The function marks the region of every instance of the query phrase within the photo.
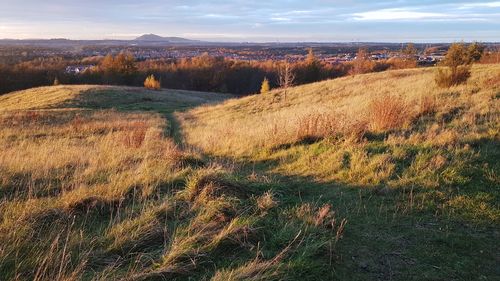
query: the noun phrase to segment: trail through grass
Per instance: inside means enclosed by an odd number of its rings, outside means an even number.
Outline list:
[[[0,275],[9,280],[380,280],[494,280],[498,276],[500,219],[499,144],[499,85],[491,82],[500,71],[498,64],[473,67],[471,80],[465,85],[443,90],[433,85],[433,69],[402,70],[348,77],[289,89],[286,101],[278,89],[265,95],[236,99],[220,94],[177,91],[149,91],[137,88],[90,86],[39,88],[0,97],[0,216]]]

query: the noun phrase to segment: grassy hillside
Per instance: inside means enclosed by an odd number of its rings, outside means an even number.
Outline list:
[[[348,77],[240,99],[220,94],[177,91],[149,91],[137,88],[92,86],[63,86],[32,89],[0,97],[0,273],[7,280],[492,280],[498,276],[500,226],[499,129],[500,65],[475,66],[468,84],[444,90],[435,88],[432,69],[402,70]]]
[[[135,88],[84,86],[61,86],[34,89],[5,96],[0,99],[0,242],[0,275],[2,280],[223,280],[298,278],[302,275],[318,276],[328,271],[329,258],[311,259],[319,253],[333,253],[333,243],[342,236],[343,221],[337,218],[328,205],[305,204],[283,209],[270,188],[260,181],[249,180],[233,166],[207,157],[180,144],[172,111],[227,99],[227,95],[208,93],[169,91],[153,92]]]
[[[278,90],[269,94],[228,101],[221,104],[199,107],[179,115],[186,142],[214,156],[236,162],[242,168],[274,179],[275,189],[286,194],[293,192],[304,201],[313,201],[334,206],[340,216],[348,219],[344,238],[338,246],[335,275],[341,279],[356,280],[492,280],[498,277],[500,214],[500,149],[499,145],[500,115],[500,65],[482,65],[473,67],[472,77],[466,84],[448,89],[437,88],[434,82],[434,69],[420,69],[393,71],[348,77],[294,88],[285,92]]]

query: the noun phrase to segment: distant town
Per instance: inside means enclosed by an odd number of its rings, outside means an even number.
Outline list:
[[[258,92],[263,79],[268,79],[271,87],[279,87],[279,73],[284,63],[290,64],[296,76],[294,84],[298,85],[358,73],[376,72],[393,69],[434,66],[444,58],[452,43],[387,43],[365,42],[337,43],[229,43],[205,42],[175,37],[160,37],[149,33],[134,40],[110,40],[78,41],[62,39],[42,40],[0,40],[0,94],[26,88],[54,84],[120,84],[140,87],[148,75],[153,74],[161,80],[164,87],[179,89],[231,93],[238,95],[246,95]],[[491,54],[500,54],[500,43],[488,43],[480,42],[476,44],[469,42],[464,45],[475,47],[480,54],[484,53],[492,61]],[[495,55],[495,61],[500,59]]]
[[[138,60],[165,59],[179,59],[196,57],[206,53],[211,56],[244,61],[269,61],[288,60],[292,62],[303,60],[306,56],[309,48],[313,49],[316,56],[321,61],[332,64],[355,60],[357,51],[361,47],[366,48],[369,52],[371,59],[375,60],[388,59],[401,56],[401,51],[407,43],[382,43],[362,42],[340,43],[227,43],[205,42],[175,37],[161,37],[150,33],[129,41],[110,40],[76,41],[64,39],[38,40],[0,40],[0,63],[9,63],[9,58],[16,57],[27,61],[34,58],[59,56],[68,59],[79,59],[87,57],[101,57],[109,54],[114,55],[125,51],[130,53]],[[435,44],[419,43],[414,45],[417,51],[417,59],[420,65],[434,64],[443,58],[450,43]],[[482,43],[489,49],[500,49],[500,43]],[[74,67],[67,70],[76,73],[83,71],[82,67]]]

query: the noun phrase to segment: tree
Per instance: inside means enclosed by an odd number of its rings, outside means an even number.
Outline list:
[[[295,78],[295,76],[292,69],[291,70],[291,65],[286,60],[285,62],[279,69],[279,83],[280,87],[285,88],[291,87],[293,85]]]
[[[286,59],[284,63],[284,64],[279,67],[278,72],[278,83],[281,88],[284,89],[284,94],[286,100],[287,90],[287,89],[293,85],[295,79],[295,75],[292,70],[290,65]]]
[[[312,64],[316,64],[318,61],[316,57],[312,48],[309,48],[308,50],[308,54],[306,58],[306,64],[310,65]]]
[[[368,52],[366,48],[360,48],[357,53],[355,60],[353,62],[353,67],[351,71],[350,71],[352,75],[358,74],[362,74],[366,73],[373,72],[373,71],[375,67],[375,63],[371,61],[370,61]]]
[[[263,78],[265,79],[262,81],[260,92],[261,94],[265,94],[269,92],[270,91],[270,87],[269,80],[267,78]]]
[[[413,43],[408,43],[405,48],[404,48],[402,52],[405,58],[408,59],[415,59],[415,57],[417,54],[417,50],[414,45]]]
[[[416,57],[418,52],[413,43],[408,43],[405,47],[405,48],[401,50],[402,58],[395,58],[391,59],[392,67],[392,68],[399,69],[413,68],[417,67],[417,61]]]
[[[132,84],[134,79],[133,75],[137,73],[137,68],[135,64],[135,58],[131,53],[127,52],[123,52],[114,57],[109,53],[101,62],[99,66],[100,70],[104,73],[104,80],[106,83],[121,84]]]
[[[156,79],[154,75],[149,75],[144,82],[144,87],[148,89],[155,90],[159,90],[161,89],[161,85],[160,81],[156,80]]]
[[[456,85],[462,84],[466,82],[470,76],[470,65],[472,62],[468,49],[461,43],[453,43],[450,47],[441,65],[448,68],[443,69],[439,69],[436,74],[435,80],[439,87],[450,87]]]
[[[137,69],[135,65],[135,60],[134,56],[130,53],[126,52],[128,53],[121,53],[114,58],[114,64],[115,68],[118,73],[126,75],[130,75],[136,72]]]
[[[113,72],[114,66],[114,58],[111,54],[107,54],[104,58],[100,63],[99,67],[105,72]]]
[[[444,66],[447,66],[451,68],[456,68],[462,65],[466,65],[470,63],[470,60],[468,52],[463,43],[453,43],[449,48],[444,60],[440,63]]]
[[[470,44],[467,50],[470,62],[477,62],[481,59],[485,49],[485,46],[477,42],[473,42],[475,43]]]
[[[299,65],[300,66],[299,73],[300,78],[301,78],[299,82],[302,83],[310,83],[315,82],[321,80],[321,63],[316,57],[314,53],[312,48],[310,48],[308,52],[308,54],[304,63]]]

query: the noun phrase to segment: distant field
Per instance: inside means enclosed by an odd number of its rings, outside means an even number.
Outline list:
[[[0,275],[6,280],[493,280],[499,277],[500,203],[500,147],[500,65],[474,65],[471,79],[464,85],[446,89],[436,88],[433,79],[435,69],[412,69],[354,76],[238,99],[222,94],[168,90],[150,91],[139,88],[102,86],[63,86],[36,88],[0,96]]]

